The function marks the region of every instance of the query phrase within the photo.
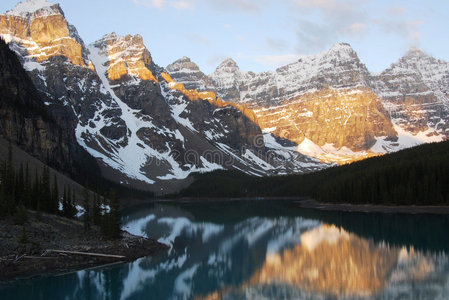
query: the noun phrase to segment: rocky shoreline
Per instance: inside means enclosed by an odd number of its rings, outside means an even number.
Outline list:
[[[0,282],[9,281],[19,278],[27,278],[43,274],[54,273],[63,273],[98,266],[130,261],[166,250],[167,246],[152,239],[136,236],[124,231],[122,239],[114,241],[102,238],[99,228],[93,227],[86,234],[82,222],[53,215],[42,213],[39,220],[34,211],[28,211],[28,221],[23,225],[17,225],[13,218],[0,221],[0,271]]]
[[[403,205],[402,206],[396,205],[388,205],[366,204],[333,203],[322,203],[312,199],[298,199],[296,202],[299,206],[304,208],[321,210],[326,211],[356,212],[377,213],[392,213],[415,214],[449,214],[449,206],[445,205],[435,206],[431,206]]]

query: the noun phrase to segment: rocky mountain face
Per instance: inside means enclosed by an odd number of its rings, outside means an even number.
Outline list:
[[[176,78],[178,82],[183,83],[186,89],[205,91],[215,89],[211,81],[204,73],[200,71],[199,67],[187,57],[182,57],[182,58],[169,65],[166,69],[169,74],[174,78]]]
[[[170,68],[180,76],[184,73],[192,74],[207,81],[201,86],[185,85],[174,82],[165,69],[156,66],[140,35],[123,37],[113,33],[107,35],[86,47],[74,26],[68,24],[60,7],[43,0],[28,0],[0,17],[0,35],[16,53],[38,90],[46,95],[45,107],[66,130],[76,136],[77,143],[90,153],[100,163],[104,177],[142,189],[147,189],[157,192],[173,191],[185,184],[187,176],[193,172],[204,172],[225,168],[237,169],[252,175],[283,174],[316,170],[326,166],[283,145],[274,139],[267,144],[254,114],[243,106],[221,100],[212,92],[199,92],[195,89],[206,89],[210,84],[194,64],[185,59],[179,61]]]
[[[0,32],[3,38],[8,42],[12,40],[16,41],[20,48],[15,50],[21,53],[25,60],[24,65],[25,69],[31,69],[35,66],[34,62],[43,62],[52,57],[60,55],[66,57],[68,61],[75,65],[84,66],[86,53],[83,50],[82,42],[77,33],[76,29],[68,24],[64,16],[63,12],[58,4],[54,5],[46,1],[40,0],[35,0],[17,4],[16,8],[0,16]]]
[[[339,43],[324,53],[302,57],[296,62],[272,71],[257,73],[241,71],[232,59],[227,59],[207,78],[179,77],[177,73],[170,73],[175,81],[187,81],[192,85],[200,87],[206,82],[213,82],[213,89],[222,99],[236,102],[253,110],[265,135],[269,134],[296,143],[296,151],[316,157],[323,161],[342,163],[400,149],[424,142],[441,140],[448,137],[447,125],[448,93],[448,63],[428,56],[416,49],[409,52],[398,62],[378,76],[370,74],[366,67],[359,59],[356,53],[348,44]]]
[[[449,131],[448,125],[449,99],[449,63],[429,56],[419,49],[412,48],[397,62],[393,64],[379,75],[374,78],[373,87],[375,91],[382,99],[385,106],[389,111],[395,124],[397,124],[404,130],[416,136],[426,137],[449,137]]]
[[[244,74],[242,73],[234,60],[229,58],[224,60],[210,76],[212,82],[219,96],[224,99],[236,102],[240,101],[240,85],[247,82],[244,78]]]
[[[83,162],[96,163],[78,144],[73,131],[67,130],[71,126],[63,120],[70,119],[70,113],[62,105],[51,105],[47,97],[36,89],[32,81],[22,66],[15,53],[11,51],[4,41],[0,39],[0,64],[2,72],[0,74],[0,126],[0,134],[21,147],[27,152],[47,164],[72,175],[78,177],[85,171],[81,165]],[[52,106],[52,111],[57,112],[57,117],[49,112],[48,105]],[[94,165],[90,167],[94,177],[96,169]]]

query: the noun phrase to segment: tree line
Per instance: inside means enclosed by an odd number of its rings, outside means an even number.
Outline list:
[[[195,181],[188,187],[177,194],[169,197],[311,197],[322,202],[365,204],[402,205],[436,205],[449,204],[449,140],[445,142],[426,144],[382,156],[371,158],[350,164],[331,168],[309,174],[265,177],[261,178],[250,176],[234,170],[227,171],[221,170],[205,174],[195,174]]]
[[[363,163],[348,167],[346,171],[329,178],[323,184],[314,194],[317,199],[324,202],[344,202],[357,204],[410,205],[440,205],[449,204],[449,142],[424,145],[382,157],[370,159]]]
[[[50,170],[48,166],[44,165],[40,173],[36,167],[32,175],[28,163],[24,166],[23,164],[16,168],[13,165],[13,156],[11,143],[9,143],[7,158],[0,165],[0,219],[4,219],[9,217],[13,217],[16,223],[23,225],[28,221],[27,209],[36,211],[37,217],[39,220],[42,212],[58,215],[69,218],[75,218],[78,212],[77,206],[78,200],[74,189],[68,184],[64,185],[62,194],[59,189],[56,174],[51,178]],[[102,197],[98,192],[93,193],[89,190],[86,182],[83,192],[83,198],[78,207],[84,212],[82,216],[85,231],[89,232],[92,226],[99,226],[102,234],[105,238],[112,239],[116,239],[121,237],[119,205],[116,193],[112,189],[107,195],[104,192]]]

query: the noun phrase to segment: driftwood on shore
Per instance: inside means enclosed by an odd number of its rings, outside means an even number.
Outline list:
[[[57,250],[52,249],[48,249],[44,252],[48,253],[52,253],[51,252],[55,253],[66,254],[81,255],[92,256],[101,257],[112,258],[123,259],[127,257],[120,255],[116,255],[97,253],[81,252],[75,251]]]

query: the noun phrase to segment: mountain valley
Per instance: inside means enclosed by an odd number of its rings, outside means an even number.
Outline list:
[[[62,155],[66,157],[67,170],[81,156],[89,155],[95,158],[104,178],[130,187],[162,194],[178,191],[192,182],[190,174],[224,169],[240,171],[251,176],[265,176],[307,173],[428,142],[445,140],[449,135],[449,63],[435,59],[416,49],[412,49],[401,59],[379,75],[371,74],[348,43],[340,43],[323,53],[303,57],[296,62],[271,71],[259,73],[241,71],[233,59],[225,59],[211,75],[205,75],[195,63],[185,56],[164,69],[156,64],[140,35],[121,36],[115,33],[106,35],[90,45],[85,44],[74,26],[68,23],[60,6],[43,0],[30,0],[0,16],[0,35],[15,53],[39,93],[41,109],[45,109],[64,134],[52,133],[52,128],[39,126],[39,133],[52,137],[53,144],[60,135],[65,141]],[[19,135],[10,129],[3,132],[4,136],[23,144],[36,144],[36,134]],[[11,125],[4,119],[2,129],[26,126],[22,124]],[[51,152],[51,143],[40,147]],[[37,149],[26,148],[38,157]]]

